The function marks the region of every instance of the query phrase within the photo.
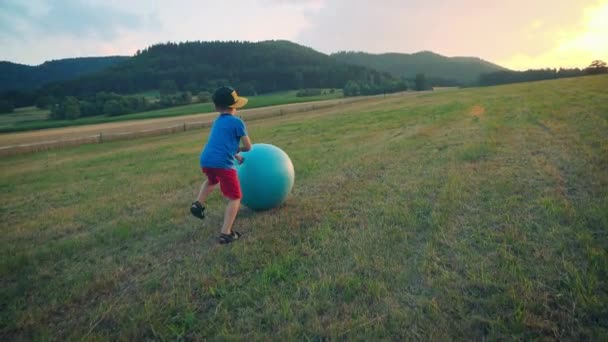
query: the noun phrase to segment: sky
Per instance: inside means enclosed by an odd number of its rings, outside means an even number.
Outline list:
[[[395,52],[410,53],[427,50],[448,56],[472,56],[481,58],[514,70],[549,67],[586,67],[595,59],[608,60],[608,0],[331,0],[251,0],[215,1],[199,0],[0,0],[0,59],[23,64],[36,65],[48,60],[72,57],[122,55],[130,55],[153,44],[168,42],[220,40],[258,41],[284,39],[327,53],[342,51],[361,51],[373,53]]]

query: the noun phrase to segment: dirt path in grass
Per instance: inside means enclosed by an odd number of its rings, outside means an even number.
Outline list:
[[[51,141],[77,139],[94,136],[133,132],[137,132],[158,129],[209,123],[215,118],[216,113],[202,113],[185,116],[160,118],[85,125],[25,132],[11,133],[0,135],[0,148],[7,148],[12,146],[42,143]],[[343,106],[358,106],[368,103],[374,103],[387,98],[421,95],[421,92],[406,92],[396,94],[349,98],[301,103],[241,110],[239,113],[245,120],[287,115],[294,113],[313,112],[328,108],[339,108]]]

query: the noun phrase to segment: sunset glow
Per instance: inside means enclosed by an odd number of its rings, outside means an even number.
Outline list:
[[[382,0],[382,7],[372,0],[243,0],[236,7],[229,3],[187,0],[149,2],[145,0],[120,1],[116,0],[35,0],[31,1],[3,0],[0,5],[0,59],[33,65],[54,59],[112,54],[128,55],[154,44],[168,42],[230,40],[262,41],[267,40],[289,40],[327,54],[341,51],[390,52],[411,53],[426,50],[449,56],[474,56],[517,71],[534,68],[587,67],[594,59],[608,60],[608,0],[514,0],[506,1],[466,0],[433,2],[418,0]],[[229,19],[216,13],[230,13]]]
[[[508,59],[502,61],[498,61],[499,64],[512,69],[518,70],[522,70],[530,68],[561,67],[583,67],[589,65],[591,61],[599,59],[608,59],[608,0],[597,6],[586,8],[584,21],[585,26],[583,31],[572,33],[566,33],[558,31],[549,33],[555,40],[555,44],[553,48],[539,55],[531,55],[519,53]],[[543,26],[537,21],[531,24],[533,28],[538,29]]]

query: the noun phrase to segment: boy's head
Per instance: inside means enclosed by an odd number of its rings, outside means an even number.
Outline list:
[[[217,89],[213,94],[212,99],[214,103],[217,110],[229,110],[239,108],[245,106],[249,99],[243,97],[239,97],[236,91],[232,87],[224,86]]]

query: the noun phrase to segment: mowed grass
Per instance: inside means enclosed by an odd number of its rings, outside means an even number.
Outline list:
[[[1,159],[1,192],[0,333],[2,340],[54,339],[119,340],[231,339],[254,340],[390,339],[395,340],[608,340],[608,91],[608,77],[600,76],[456,91],[405,98],[387,98],[379,106],[358,110],[354,106],[326,115],[310,113],[251,123],[248,128],[253,141],[276,144],[289,154],[296,168],[296,185],[285,205],[263,213],[241,208],[235,228],[244,233],[243,239],[225,247],[216,243],[226,202],[216,193],[208,204],[208,217],[201,223],[187,212],[201,182],[197,155],[207,136],[207,131],[96,145]]]
[[[15,113],[0,115],[0,133],[25,131],[94,124],[112,122],[165,117],[171,117],[194,114],[213,112],[215,109],[212,103],[198,103],[161,109],[157,110],[128,114],[117,116],[109,116],[103,115],[99,116],[85,117],[73,120],[48,120],[49,110],[37,110],[33,107],[28,107],[16,110]],[[297,91],[285,91],[247,97],[249,100],[247,108],[255,108],[287,104],[336,99],[344,97],[341,89],[335,89],[333,93],[326,89],[326,94],[317,96],[301,97],[296,96]],[[153,96],[154,92],[138,94],[142,96]]]

